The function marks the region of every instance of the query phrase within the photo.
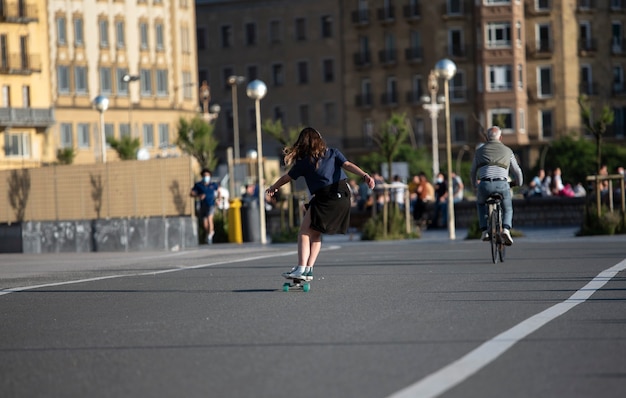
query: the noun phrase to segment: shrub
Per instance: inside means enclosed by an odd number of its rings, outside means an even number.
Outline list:
[[[364,224],[361,239],[364,240],[391,240],[404,239],[419,238],[420,236],[419,232],[413,231],[407,233],[406,230],[404,214],[397,206],[390,206],[388,217],[387,231],[385,234],[384,225],[384,215],[382,212],[378,213],[376,217],[372,217]]]

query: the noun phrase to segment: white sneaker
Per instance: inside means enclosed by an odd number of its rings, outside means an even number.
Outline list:
[[[305,274],[304,270],[298,268],[300,267],[296,266],[289,272],[285,272],[281,275],[286,278],[293,279],[300,279],[304,280],[305,278],[304,274]]]
[[[503,240],[505,245],[510,246],[513,244],[513,240],[508,229],[503,229],[503,232],[501,233],[501,237]]]
[[[484,230],[483,232],[482,230],[481,240],[485,242],[491,241],[490,240],[490,238],[488,230]]]
[[[212,245],[213,241],[214,232],[211,232],[207,237],[207,243]]]

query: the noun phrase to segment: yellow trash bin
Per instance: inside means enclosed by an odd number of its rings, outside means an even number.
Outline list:
[[[242,228],[241,212],[241,208],[242,204],[240,199],[236,198],[229,201],[230,205],[228,211],[228,237],[230,243],[243,243]]]

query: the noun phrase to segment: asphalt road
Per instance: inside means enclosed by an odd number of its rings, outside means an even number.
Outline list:
[[[310,292],[283,292],[280,273],[294,265],[296,245],[218,245],[178,253],[102,253],[0,256],[0,397],[376,397],[624,397],[626,381],[626,236],[574,238],[572,230],[529,230],[508,249],[505,263],[492,265],[487,244],[461,239],[450,241],[444,231],[427,232],[420,240],[371,243],[337,238],[326,238]]]

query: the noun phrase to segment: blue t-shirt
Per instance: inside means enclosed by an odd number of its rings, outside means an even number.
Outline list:
[[[311,193],[315,193],[319,189],[337,182],[347,177],[342,167],[347,160],[343,154],[338,150],[334,148],[328,148],[325,155],[319,159],[319,164],[317,168],[315,163],[311,158],[303,159],[297,159],[291,169],[289,170],[288,175],[294,180],[300,177],[304,177],[308,188]]]
[[[198,195],[205,194],[205,197],[203,201],[203,204],[210,207],[215,205],[216,194],[218,189],[218,184],[214,182],[205,185],[203,181],[198,181],[192,189]]]

